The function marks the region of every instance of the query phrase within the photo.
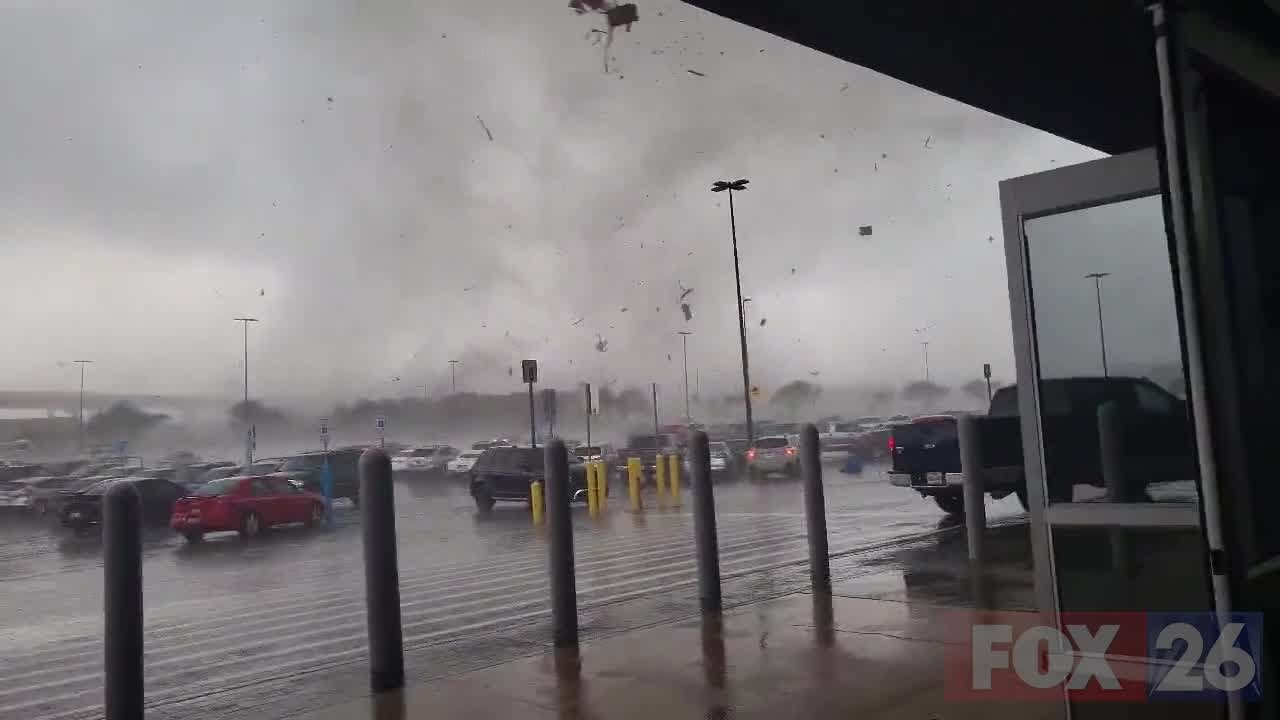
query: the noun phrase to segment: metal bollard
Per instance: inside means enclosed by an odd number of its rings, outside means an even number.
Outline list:
[[[721,583],[714,497],[707,434],[699,430],[693,434],[689,448],[693,478],[694,526],[700,607],[703,613],[719,613],[722,609]]]
[[[963,479],[963,495],[968,551],[968,558],[974,572],[980,572],[985,556],[983,545],[983,538],[986,524],[985,519],[984,483],[982,472],[981,441],[979,420],[976,416],[965,414],[958,419],[958,438]]]
[[[1119,405],[1112,400],[1098,406],[1097,410],[1100,462],[1107,502],[1131,502],[1137,499],[1127,485],[1125,474],[1123,423]],[[1113,569],[1121,575],[1127,577],[1131,575],[1131,555],[1129,538],[1121,528],[1110,528],[1109,533]]]
[[[530,489],[532,520],[535,525],[541,525],[543,521],[544,507],[544,489],[542,481],[535,481],[530,485]]]
[[[666,503],[666,456],[660,453],[655,456],[655,481],[657,500],[659,507],[665,507]]]
[[[677,454],[673,454],[669,456],[670,461],[669,474],[672,505],[675,507],[680,507],[682,503],[681,490],[681,457]]]
[[[801,433],[801,467],[803,478],[806,521],[808,536],[811,583],[814,592],[830,593],[832,589],[830,571],[824,496],[820,458],[820,449],[816,427],[810,423],[803,427]]]
[[[641,493],[641,479],[643,472],[642,464],[639,458],[628,458],[627,466],[628,476],[628,485],[630,504],[630,508],[633,513],[640,513],[643,509],[643,505]]]
[[[359,460],[359,494],[362,527],[371,688],[375,693],[404,688],[404,666],[394,498],[390,458],[384,450],[377,448],[364,451]]]
[[[578,642],[578,627],[572,523],[569,501],[569,472],[566,448],[562,440],[555,439],[546,445],[545,457],[550,555],[549,561],[553,638],[556,647],[576,646]]]
[[[106,720],[141,720],[144,714],[142,567],[141,548],[141,506],[138,492],[131,482],[117,482],[107,489],[103,502],[104,583],[104,707]]]

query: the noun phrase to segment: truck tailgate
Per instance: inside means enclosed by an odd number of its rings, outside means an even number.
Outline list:
[[[892,427],[893,451],[893,465],[892,472],[904,474],[920,474],[928,472],[961,472],[956,421],[949,419],[935,419],[899,425]]]

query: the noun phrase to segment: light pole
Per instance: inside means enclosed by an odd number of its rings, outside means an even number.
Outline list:
[[[740,341],[747,439],[749,444],[754,440],[748,354],[746,341],[745,312],[741,286],[738,248],[736,236],[736,221],[734,212],[733,195],[734,191],[744,191],[749,182],[746,178],[733,181],[716,181],[711,188],[713,192],[729,191],[729,211],[731,223],[731,236],[733,252],[736,291],[739,319]]]
[[[451,374],[452,394],[457,395],[456,372],[456,366],[461,361],[454,359],[448,361],[451,368]]]
[[[79,452],[83,454],[85,450],[84,439],[84,399],[85,377],[85,366],[93,362],[92,360],[74,360],[73,362],[79,365],[80,371],[79,403],[78,424],[78,440]]]
[[[692,422],[690,403],[688,366],[687,357],[687,337],[692,334],[690,331],[679,331],[678,333],[682,338],[683,365],[686,412],[686,422]]]
[[[242,323],[244,336],[244,391],[243,412],[245,423],[245,433],[246,447],[245,454],[247,466],[253,464],[253,452],[254,434],[251,422],[249,400],[247,337],[249,323],[259,322],[257,318],[245,317],[234,318],[234,320]]]
[[[921,344],[923,349],[924,367],[924,371],[925,381],[928,382],[930,378],[928,355],[928,349],[929,341],[922,341]]]
[[[1112,273],[1106,272],[1095,272],[1084,275],[1085,279],[1093,279],[1095,282],[1095,291],[1097,307],[1099,336],[1100,340],[1101,360],[1104,377],[1109,377],[1104,328],[1102,305],[1100,291],[1100,280],[1104,277],[1108,276]]]

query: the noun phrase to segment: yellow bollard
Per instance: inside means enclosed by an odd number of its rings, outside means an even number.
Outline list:
[[[673,454],[669,456],[670,462],[670,489],[673,507],[680,507],[682,502],[681,495],[681,457],[677,454]]]
[[[532,516],[534,524],[540,525],[543,519],[544,505],[543,485],[541,481],[535,481],[530,485],[531,495],[531,504]]]
[[[665,506],[666,502],[666,467],[667,463],[666,456],[662,454],[658,454],[655,459],[655,479],[657,498],[659,506]]]
[[[642,500],[640,490],[642,471],[642,466],[640,458],[630,457],[627,463],[629,496],[631,511],[635,513],[640,513],[643,509]]]
[[[609,487],[609,476],[607,464],[602,461],[597,461],[596,466],[597,505],[601,515],[607,511],[607,499]]]
[[[599,485],[595,465],[594,463],[587,463],[586,468],[587,490],[587,499],[589,516],[595,519],[598,515],[599,509]]]

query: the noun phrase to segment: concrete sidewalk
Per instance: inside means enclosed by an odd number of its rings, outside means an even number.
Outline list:
[[[586,642],[578,651],[555,651],[412,686],[406,692],[336,706],[298,716],[310,720],[465,718],[469,720],[524,718],[681,720],[685,718],[882,718],[932,720],[963,718],[1062,718],[1062,707],[1052,704],[946,704],[942,692],[944,613],[968,605],[961,577],[935,577],[926,591],[917,586],[913,597],[949,598],[940,604],[903,600],[901,574],[896,584],[872,575],[837,584],[832,598],[801,593],[730,609],[719,619],[692,618]]]

